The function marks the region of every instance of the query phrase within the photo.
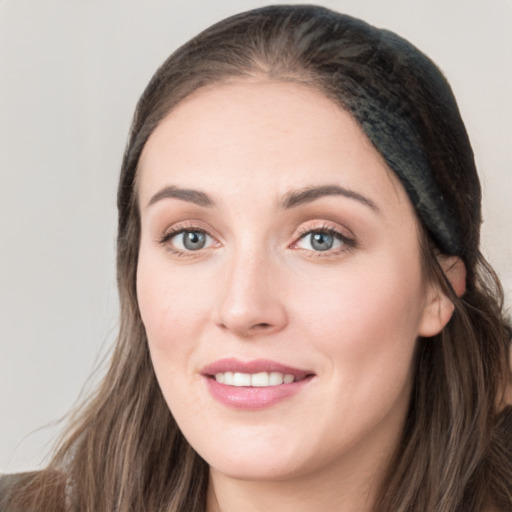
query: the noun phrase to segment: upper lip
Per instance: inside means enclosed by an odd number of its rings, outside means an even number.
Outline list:
[[[283,374],[288,374],[292,375],[297,379],[302,379],[313,374],[313,372],[293,367],[279,363],[275,361],[263,359],[258,359],[250,361],[243,361],[233,358],[224,358],[216,361],[202,368],[201,373],[206,376],[212,376],[218,373],[232,372],[247,373],[251,374],[263,372],[279,372]]]

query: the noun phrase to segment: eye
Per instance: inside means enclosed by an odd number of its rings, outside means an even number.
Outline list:
[[[171,238],[173,245],[182,250],[188,250],[193,251],[198,250],[204,248],[209,238],[207,234],[201,231],[184,231]]]
[[[322,227],[324,228],[303,230],[298,239],[293,245],[293,248],[296,248],[321,253],[323,252],[332,254],[333,253],[342,252],[355,246],[355,240],[344,235],[338,231],[330,227]]]
[[[183,253],[197,251],[207,248],[213,245],[215,241],[209,234],[202,230],[198,229],[178,229],[165,234],[160,243],[167,246],[172,250],[178,253]]]
[[[343,241],[339,237],[337,238],[332,232],[318,231],[312,231],[300,237],[296,245],[298,248],[316,251],[320,251],[321,252],[339,248],[343,245]]]
[[[317,251],[324,251],[332,249],[336,246],[341,245],[341,241],[335,238],[334,234],[323,232],[311,232],[300,239],[298,246],[302,248],[311,249]]]

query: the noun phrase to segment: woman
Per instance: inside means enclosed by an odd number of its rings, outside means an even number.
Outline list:
[[[46,470],[3,483],[4,510],[173,511],[291,510],[390,511],[504,511],[512,508],[510,334],[502,315],[502,295],[498,280],[479,252],[480,189],[468,138],[449,87],[435,65],[400,37],[317,6],[267,7],[236,16],[211,27],[174,53],[155,74],[138,104],[122,168],[119,190],[118,278],[121,301],[121,327],[110,369],[93,398],[76,414],[58,453]]]

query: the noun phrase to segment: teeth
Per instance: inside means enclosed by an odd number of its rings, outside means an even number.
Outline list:
[[[283,382],[286,384],[291,383],[294,381],[294,377],[293,375],[285,374],[283,378]]]
[[[220,372],[214,375],[216,381],[224,384],[239,387],[265,387],[291,383],[295,381],[295,377],[290,374],[283,374],[279,372],[261,372],[253,374],[234,372]]]
[[[268,385],[273,385],[271,386],[280,385],[284,382],[284,375],[278,372],[270,372],[268,375]],[[292,382],[293,380],[293,376],[289,376],[292,377]]]
[[[251,384],[251,376],[250,374],[242,373],[235,372],[233,375],[233,385],[238,387],[245,386],[250,386]]]

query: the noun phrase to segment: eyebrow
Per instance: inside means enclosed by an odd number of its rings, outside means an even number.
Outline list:
[[[280,205],[284,209],[289,209],[312,202],[320,198],[328,196],[342,196],[359,202],[377,212],[381,212],[376,204],[370,199],[352,190],[336,185],[324,185],[320,186],[311,186],[292,191],[284,195]],[[185,189],[174,186],[167,186],[162,189],[153,195],[148,203],[148,207],[163,199],[172,198],[196,204],[203,207],[211,207],[215,206],[215,202],[204,192],[192,189]]]
[[[352,190],[336,185],[325,185],[321,186],[315,186],[307,187],[290,192],[285,195],[281,203],[282,208],[287,209],[293,208],[300,205],[312,202],[322,197],[329,196],[341,196],[355,200],[370,208],[376,212],[380,212],[378,206],[370,199]]]
[[[197,190],[180,188],[175,186],[167,186],[152,196],[148,204],[148,207],[163,199],[171,198],[178,199],[196,204],[203,207],[213,207],[215,203],[206,193]]]

